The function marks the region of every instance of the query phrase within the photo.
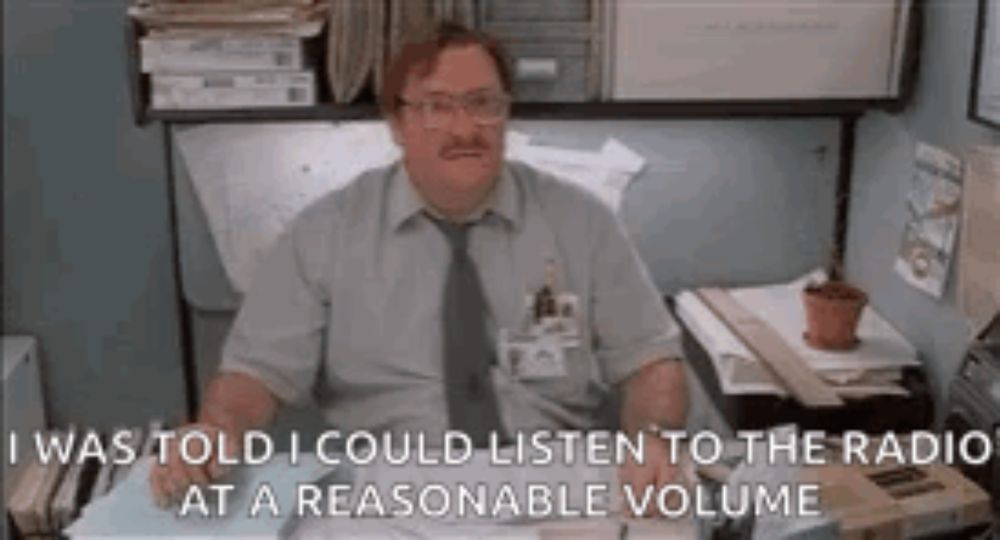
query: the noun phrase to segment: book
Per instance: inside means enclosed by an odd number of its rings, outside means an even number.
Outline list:
[[[257,70],[270,71],[280,70],[297,71],[306,67],[303,40],[294,36],[286,35],[251,34],[221,36],[208,33],[204,35],[169,36],[147,36],[140,39],[141,70],[145,73],[160,72],[225,71]]]
[[[60,530],[68,526],[79,514],[80,496],[86,483],[87,472],[93,469],[96,462],[85,462],[77,461],[68,465],[62,481],[53,497],[50,510],[51,523],[54,529]]]
[[[154,73],[152,77],[152,108],[162,110],[195,109],[225,109],[255,107],[313,106],[316,102],[315,75],[311,70],[290,72],[251,72],[170,74]]]
[[[7,510],[16,528],[22,536],[32,534],[40,530],[40,524],[33,510],[33,503],[42,484],[46,466],[37,461],[24,464],[22,472],[7,504]]]
[[[49,507],[61,480],[66,467],[57,461],[53,460],[46,464],[36,461],[32,463],[22,476],[13,494],[12,499],[8,505],[8,510],[15,524],[22,536],[52,534],[55,530],[54,524],[50,521]]]
[[[181,28],[231,27],[278,27],[322,20],[326,16],[329,6],[326,2],[296,2],[290,3],[260,2],[249,4],[226,2],[157,2],[139,1],[129,6],[128,11],[129,16],[143,24],[146,29]]]

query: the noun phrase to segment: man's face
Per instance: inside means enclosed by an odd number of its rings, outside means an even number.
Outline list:
[[[404,104],[390,121],[395,140],[403,148],[404,162],[411,179],[428,202],[445,213],[466,213],[482,202],[495,183],[502,163],[504,134],[506,127],[506,106],[500,115],[483,115],[484,107],[496,102],[494,98],[506,99],[494,62],[487,52],[477,45],[449,47],[440,52],[431,72],[424,77],[411,72],[400,95]]]

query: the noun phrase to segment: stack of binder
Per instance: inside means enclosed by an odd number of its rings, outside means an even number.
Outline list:
[[[100,451],[82,441],[86,438],[98,435],[90,431],[80,431],[72,428],[68,431],[42,432],[41,437],[45,440],[58,439],[62,448],[70,448],[68,463],[54,458],[43,461],[34,455],[23,463],[23,471],[12,486],[7,503],[7,511],[16,530],[22,538],[57,538],[65,528],[78,519],[87,504],[106,495],[114,486],[124,481],[131,469],[131,464],[115,464],[125,458],[110,442],[115,433],[128,428],[117,428],[111,433],[101,437],[106,460],[99,459],[94,453]],[[137,426],[129,429],[131,433],[127,441],[137,460],[156,453],[156,437],[152,435],[163,430],[165,426],[161,420],[153,419],[146,430]],[[60,454],[53,450],[52,456]]]
[[[337,103],[350,103],[358,97],[373,71],[376,57],[381,52],[383,42],[381,35],[385,19],[384,1],[378,0],[333,0],[328,21],[329,28],[328,35],[326,68],[329,86],[333,100]]]
[[[315,63],[308,46],[309,40],[320,33],[329,11],[329,3],[313,0],[216,0],[212,1],[140,0],[129,9],[130,14],[144,26],[146,32],[139,40],[140,71],[150,76],[151,104],[155,110],[201,109],[233,109],[312,106],[317,100]]]

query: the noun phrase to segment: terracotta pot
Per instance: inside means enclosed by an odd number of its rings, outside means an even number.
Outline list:
[[[868,300],[867,295],[861,290],[846,283],[838,281],[830,281],[819,285],[808,285],[803,292],[803,300],[805,308],[807,328],[804,335],[805,342],[814,348],[828,350],[848,350],[854,348],[859,342],[856,333],[857,327],[862,311]]]

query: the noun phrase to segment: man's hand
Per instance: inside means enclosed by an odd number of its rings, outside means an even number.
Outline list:
[[[643,501],[643,494],[647,488],[653,489],[654,492],[645,508],[645,517],[652,515],[656,510],[656,495],[665,485],[682,483],[683,478],[679,464],[671,462],[669,442],[654,435],[643,434],[644,442],[643,463],[639,463],[630,458],[619,467],[619,481],[620,487],[623,491],[622,496],[625,502],[624,490],[626,486],[630,488],[635,501]],[[673,501],[669,501],[670,507],[673,508]]]
[[[202,465],[185,464],[179,453],[180,440],[185,432],[197,429],[205,433],[213,444],[217,444],[220,434],[224,434],[226,457],[236,457],[241,451],[242,436],[249,429],[260,429],[270,424],[280,404],[262,382],[248,375],[240,373],[222,373],[213,378],[205,392],[205,400],[198,422],[182,427],[165,450],[168,460],[162,465],[157,464],[152,470],[149,480],[153,495],[158,505],[165,507],[181,498],[191,484],[204,485],[219,479],[225,472],[219,461],[218,449],[214,447],[211,459]],[[201,456],[204,450],[198,439],[192,439],[189,443],[188,451],[191,456]]]
[[[670,461],[670,444],[664,439],[648,433],[649,426],[670,426],[678,428],[684,425],[687,408],[687,395],[683,368],[680,362],[672,359],[664,359],[650,362],[629,376],[622,384],[623,398],[621,416],[622,427],[627,433],[644,438],[644,459],[642,465],[633,461],[624,462],[619,471],[620,485],[630,486],[633,494],[639,501],[647,486],[655,487],[657,491],[667,485],[681,481],[678,464]],[[647,505],[647,515],[655,505]]]
[[[233,459],[239,455],[241,442],[238,437],[210,424],[204,423],[193,423],[178,429],[176,435],[167,442],[167,448],[160,453],[167,458],[164,464],[154,463],[149,479],[154,499],[159,507],[165,508],[180,500],[191,485],[206,485],[223,477],[226,471],[225,467],[220,463],[220,449],[218,445],[221,436],[225,439],[224,448],[227,459]],[[185,462],[181,455],[180,448],[184,434],[196,430],[204,433],[212,443],[211,458],[201,465],[190,464]],[[187,451],[190,456],[202,456],[206,452],[200,437],[191,437],[187,444]]]

